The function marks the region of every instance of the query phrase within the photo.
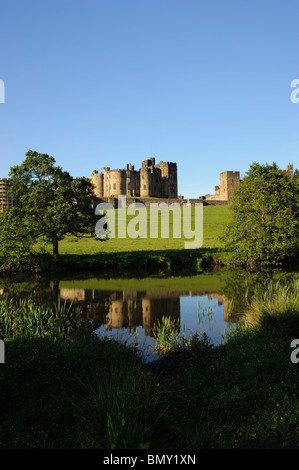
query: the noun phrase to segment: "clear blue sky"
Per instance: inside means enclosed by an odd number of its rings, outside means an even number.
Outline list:
[[[6,177],[11,166],[21,163],[29,149],[54,156],[57,163],[74,176],[90,176],[92,171],[106,166],[122,169],[128,162],[139,168],[142,160],[153,154],[158,161],[174,161],[178,163],[179,193],[191,197],[212,193],[222,171],[237,170],[244,174],[252,162],[277,162],[282,169],[290,162],[299,167],[299,105],[290,101],[290,82],[299,76],[299,0],[16,0],[0,0],[0,79],[5,82],[5,103],[0,105],[0,177]]]

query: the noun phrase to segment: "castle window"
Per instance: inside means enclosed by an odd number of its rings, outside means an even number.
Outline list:
[[[115,185],[114,183],[113,188],[116,189],[116,184]]]
[[[146,190],[146,185],[144,185],[144,190]]]
[[[144,179],[144,173],[142,176],[142,179]]]

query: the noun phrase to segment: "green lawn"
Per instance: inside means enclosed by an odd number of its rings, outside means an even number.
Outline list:
[[[154,238],[135,239],[127,238],[111,238],[103,243],[98,239],[88,235],[79,239],[73,236],[69,236],[60,242],[59,250],[61,255],[92,255],[102,253],[131,252],[132,251],[147,251],[180,250],[184,249],[184,242],[186,239],[172,238],[172,224],[170,224],[170,238]],[[226,225],[231,218],[231,208],[228,206],[205,206],[203,216],[203,248],[223,248],[223,242],[220,238]],[[148,214],[148,236],[149,234],[149,216]],[[118,227],[117,222],[117,210],[116,213],[116,228]],[[194,213],[191,220],[194,224]]]

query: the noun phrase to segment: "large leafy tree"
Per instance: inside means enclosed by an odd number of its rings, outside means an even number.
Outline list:
[[[40,260],[38,254],[34,249],[34,244],[36,243],[37,233],[34,226],[25,222],[22,211],[17,206],[7,209],[2,213],[0,215],[0,260],[1,270],[8,270],[10,271],[22,269],[35,268]]]
[[[270,265],[278,263],[289,257],[294,257],[298,253],[299,241],[299,188],[292,176],[280,170],[276,164],[268,165],[261,165],[254,162],[250,167],[239,187],[234,193],[232,200],[233,221],[229,226],[226,236],[227,246],[231,251],[233,260],[239,264],[254,265],[266,264]]]
[[[53,258],[58,259],[59,253],[59,241],[63,239],[66,234],[76,234],[85,233],[90,230],[94,214],[92,206],[93,186],[87,178],[74,178],[60,167],[55,165],[55,159],[48,155],[29,150],[26,154],[26,158],[21,165],[12,167],[10,171],[10,193],[13,198],[14,206],[20,210],[26,225],[34,227],[36,236],[42,238],[53,245]]]

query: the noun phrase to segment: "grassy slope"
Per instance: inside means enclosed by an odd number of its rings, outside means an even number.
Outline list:
[[[160,238],[156,239],[146,238],[148,239],[124,239],[112,238],[105,242],[101,242],[97,239],[88,236],[78,240],[74,237],[70,236],[60,242],[60,255],[92,255],[102,253],[129,252],[133,251],[154,250],[180,250],[184,248],[184,239],[177,239],[173,238],[165,239]],[[223,233],[224,228],[230,219],[230,206],[204,206],[204,214],[203,218],[204,226],[204,234],[203,248],[222,248],[223,243],[219,238]]]
[[[105,272],[112,270],[124,270],[163,269],[173,268],[178,265],[198,270],[198,260],[213,260],[216,264],[225,258],[223,251],[223,243],[221,239],[226,225],[231,217],[230,206],[205,206],[203,216],[203,246],[198,249],[184,249],[185,238],[173,238],[171,219],[169,228],[170,238],[161,238],[160,233],[158,238],[150,238],[150,219],[148,214],[148,238],[140,238],[136,239],[128,238],[111,238],[103,242],[89,234],[79,238],[72,236],[65,237],[59,244],[60,259],[55,268],[81,270],[92,269],[101,270]],[[47,248],[48,254],[52,253],[52,248],[49,244]],[[194,229],[194,214],[193,212],[191,229]],[[116,234],[118,233],[117,214],[116,210]]]

